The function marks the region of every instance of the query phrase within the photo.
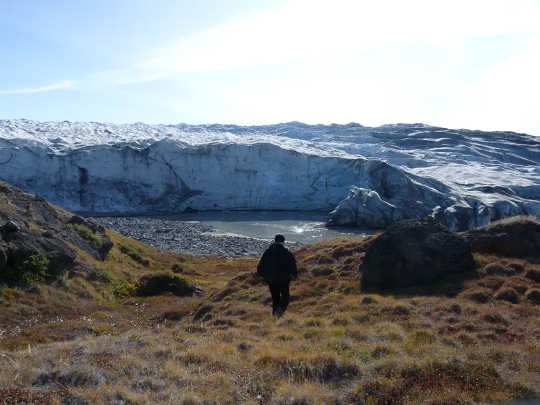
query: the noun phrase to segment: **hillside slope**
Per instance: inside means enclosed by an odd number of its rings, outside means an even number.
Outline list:
[[[339,239],[306,246],[295,252],[299,269],[299,280],[293,284],[291,305],[282,319],[272,319],[269,294],[262,280],[254,275],[257,258],[195,257],[161,252],[106,230],[113,245],[102,260],[71,244],[76,256],[73,267],[53,280],[32,281],[29,285],[2,285],[0,291],[0,361],[6,365],[0,369],[0,403],[79,404],[277,404],[461,404],[494,402],[540,397],[540,265],[537,254],[527,258],[498,256],[483,244],[481,253],[474,253],[475,268],[468,273],[457,274],[430,285],[377,294],[364,294],[360,289],[361,275],[358,270],[370,245],[378,236],[361,239]],[[186,297],[167,288],[175,276],[199,287]],[[148,297],[140,294],[143,281],[156,280],[166,274],[165,285],[155,285]],[[33,197],[9,187],[21,201],[31,202]],[[71,214],[51,206],[60,218],[71,218]],[[25,214],[29,227],[35,226],[28,209]]]

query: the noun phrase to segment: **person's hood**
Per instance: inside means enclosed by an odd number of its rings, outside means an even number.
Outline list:
[[[269,247],[270,250],[273,250],[286,249],[286,248],[283,243],[279,242],[273,242]]]

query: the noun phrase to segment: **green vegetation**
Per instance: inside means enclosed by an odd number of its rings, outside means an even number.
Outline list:
[[[126,281],[112,280],[111,283],[112,290],[114,297],[120,300],[130,297],[135,295],[136,290],[136,286]]]
[[[149,261],[142,256],[138,250],[131,246],[127,245],[120,244],[119,246],[119,250],[124,254],[128,256],[137,262],[144,265],[144,266],[148,266],[149,265]]]
[[[25,284],[31,283],[35,281],[40,281],[44,280],[47,276],[47,270],[49,265],[49,261],[47,257],[43,255],[39,254],[35,254],[30,256],[19,265],[17,269],[20,273],[21,281]]]
[[[2,281],[6,282],[11,285],[28,285],[37,281],[42,281],[48,278],[49,259],[45,256],[41,254],[35,254],[28,257],[23,261],[19,263],[13,268],[6,267],[3,272],[2,277]]]
[[[81,237],[100,246],[103,244],[102,240],[89,228],[86,226],[82,224],[70,224],[72,223],[65,225],[65,229],[72,230],[76,231]]]

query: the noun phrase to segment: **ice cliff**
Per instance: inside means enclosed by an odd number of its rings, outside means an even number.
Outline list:
[[[416,124],[400,124],[369,128],[358,124],[336,125],[307,125],[295,122],[275,125],[248,127],[225,125],[150,125],[140,124],[118,125],[99,123],[41,122],[26,120],[0,120],[0,179],[31,192],[73,211],[100,213],[143,213],[151,211],[181,212],[188,207],[201,210],[264,209],[331,211],[328,224],[381,228],[399,219],[431,215],[454,230],[468,229],[502,217],[520,214],[540,215],[540,142],[535,137],[507,132],[486,132],[448,129]]]

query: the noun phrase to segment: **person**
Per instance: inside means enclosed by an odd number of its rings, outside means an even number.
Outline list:
[[[296,280],[297,276],[297,269],[295,257],[284,245],[285,239],[283,235],[277,234],[274,241],[266,250],[263,254],[257,266],[257,273],[264,278],[269,287],[272,298],[273,316],[281,317],[287,308],[290,299],[289,284],[291,280]]]

